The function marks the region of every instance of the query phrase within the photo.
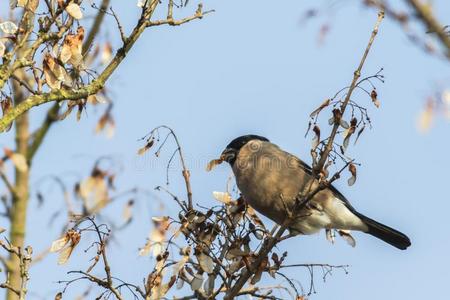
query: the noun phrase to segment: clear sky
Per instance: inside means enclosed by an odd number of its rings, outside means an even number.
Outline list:
[[[230,1],[205,1],[204,8],[217,10],[203,19],[175,28],[164,27],[149,29],[133,49],[109,83],[117,127],[116,136],[111,140],[92,134],[101,109],[90,109],[77,124],[74,115],[53,127],[33,166],[32,183],[45,175],[74,173],[82,177],[87,176],[95,158],[102,155],[113,155],[125,168],[116,181],[121,189],[138,186],[151,190],[158,185],[165,184],[165,163],[170,151],[158,159],[150,155],[138,159],[135,152],[142,144],[136,141],[158,124],[166,124],[175,130],[182,144],[192,176],[194,200],[203,205],[213,205],[212,191],[224,191],[230,168],[224,165],[209,174],[204,168],[208,160],[217,156],[230,140],[241,134],[253,133],[265,136],[309,163],[310,140],[304,138],[309,114],[324,100],[349,83],[367,42],[377,14],[356,1],[342,1],[330,8],[321,1]],[[388,19],[383,23],[362,73],[369,76],[383,66],[386,83],[377,85],[381,108],[375,109],[367,98],[359,97],[369,108],[373,126],[350,151],[363,164],[358,170],[358,180],[353,187],[348,187],[344,179],[336,185],[360,212],[408,234],[413,244],[407,251],[400,251],[365,234],[354,233],[358,245],[353,249],[340,239],[333,245],[326,241],[324,233],[292,239],[280,245],[280,252],[287,249],[289,263],[325,263],[350,265],[348,275],[338,270],[323,283],[319,270],[316,275],[316,293],[310,299],[447,299],[450,274],[450,254],[448,183],[450,121],[438,118],[427,135],[418,133],[416,120],[428,96],[438,87],[450,87],[450,63],[425,54],[408,40],[398,24]],[[152,196],[138,200],[134,224],[120,234],[111,252],[112,270],[118,277],[137,282],[150,271],[151,259],[138,257],[137,249],[144,244],[150,226],[150,216],[175,213],[175,207],[165,194],[152,192]],[[32,269],[30,285],[33,299],[49,299],[62,287],[54,281],[70,277],[64,274],[69,270],[83,268],[88,264],[82,250],[77,249],[73,260],[63,267],[56,267],[56,255],[51,255]],[[38,211],[36,199],[31,200],[28,240],[38,253],[58,237],[58,231],[48,227],[48,215],[63,206],[62,196],[54,189],[43,208]],[[130,28],[139,12],[133,1],[112,0],[114,6],[126,28]],[[184,192],[178,169],[172,167],[170,189],[183,197]],[[450,2],[434,1],[437,14],[449,24]],[[306,23],[299,22],[308,8],[324,8],[324,14]],[[288,273],[308,287],[307,270],[297,269]],[[322,44],[318,44],[319,28],[325,22],[329,22],[331,30]],[[110,18],[102,36],[118,38],[117,30]],[[121,218],[122,203],[108,208],[110,218]],[[40,108],[32,112],[32,124],[38,124],[44,110]],[[12,132],[1,136],[0,145],[12,145]],[[186,16],[196,9],[192,4],[176,13]],[[68,295],[68,300],[81,290],[73,286]],[[165,203],[165,212],[159,210],[160,202]]]

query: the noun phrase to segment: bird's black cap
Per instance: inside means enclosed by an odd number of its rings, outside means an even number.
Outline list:
[[[246,144],[250,141],[253,140],[259,140],[268,142],[270,141],[266,138],[262,136],[250,134],[249,135],[245,135],[238,137],[233,140],[227,145],[226,149],[233,149],[237,151],[239,150]]]
[[[250,141],[253,140],[258,140],[268,142],[270,141],[266,138],[258,135],[248,134],[250,135],[244,135],[236,138],[230,142],[222,153],[221,158],[222,159],[233,165],[236,159],[238,153],[240,149]]]

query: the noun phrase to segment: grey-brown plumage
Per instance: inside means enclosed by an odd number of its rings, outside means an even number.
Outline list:
[[[237,185],[244,199],[256,210],[281,225],[288,216],[287,211],[291,211],[296,197],[301,191],[308,192],[311,178],[311,168],[295,156],[282,150],[277,146],[269,142],[266,138],[254,135],[246,135],[233,140],[226,148],[222,154],[222,159],[230,163],[236,178]],[[337,189],[330,187],[319,192],[313,197],[306,208],[298,213],[290,229],[291,233],[306,234],[312,234],[324,229],[355,230],[364,232],[372,235],[400,249],[406,249],[411,243],[407,236],[389,227],[375,221],[357,212]],[[312,189],[318,184],[315,180]]]

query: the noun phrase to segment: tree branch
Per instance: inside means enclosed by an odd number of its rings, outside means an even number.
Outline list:
[[[415,11],[418,17],[424,22],[431,32],[435,33],[442,45],[446,47],[446,55],[449,60],[450,58],[450,36],[443,30],[444,28],[434,16],[430,7],[426,4],[419,0],[405,0]]]
[[[226,294],[224,298],[226,300],[230,300],[235,298],[246,283],[258,268],[263,261],[282,237],[284,232],[290,225],[294,219],[288,218],[275,234],[275,236],[266,238],[254,262],[244,270],[234,285]],[[366,48],[358,67],[354,73],[353,79],[346,97],[340,108],[341,115],[343,115],[351,96],[360,76],[361,71],[373,42],[378,31],[379,26],[384,16],[384,11],[378,12],[378,17]],[[320,174],[331,150],[336,136],[339,125],[339,120],[334,125],[326,147],[322,154],[319,162],[314,171],[315,174]],[[311,181],[310,190],[306,197],[302,197],[302,201],[299,201],[293,211],[293,215],[298,212],[321,190],[327,186],[323,183],[318,185],[312,192],[311,190],[312,184],[315,180],[314,176]]]
[[[85,98],[98,92],[103,88],[106,82],[117,68],[126,56],[146,28],[152,26],[150,19],[159,1],[153,1],[144,11],[136,26],[121,48],[117,52],[115,56],[109,64],[98,77],[86,86],[75,90],[61,89],[53,90],[48,93],[44,93],[40,95],[32,95],[6,113],[0,120],[0,132],[3,132],[11,122],[19,116],[33,107],[49,102],[68,100],[77,100]],[[194,16],[178,21],[173,21],[176,23],[182,24],[195,19],[200,19],[203,15],[200,5]],[[3,70],[0,68],[0,84],[3,77]]]

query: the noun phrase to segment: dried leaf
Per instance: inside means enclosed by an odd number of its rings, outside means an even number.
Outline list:
[[[71,229],[67,231],[67,232],[63,237],[53,242],[51,247],[50,252],[59,252],[58,264],[61,265],[66,263],[70,257],[73,251],[78,244],[80,240],[81,236],[80,233],[72,229]]]
[[[313,131],[315,134],[312,140],[312,149],[316,149],[320,142],[320,129],[316,124],[313,128]]]
[[[356,245],[356,242],[354,238],[351,235],[349,230],[338,230],[338,232],[343,239],[350,245],[353,247],[357,246]]]
[[[84,37],[84,28],[81,26],[79,26],[76,34],[69,34],[65,37],[61,51],[60,56],[60,60],[64,63],[68,62],[76,68],[81,67],[83,62],[82,49],[82,44]]]
[[[10,21],[7,21],[0,23],[0,30],[1,30],[6,34],[14,34],[16,33],[18,29],[17,25]]]
[[[146,243],[143,247],[139,249],[139,256],[148,256],[150,252],[152,243],[151,242],[151,241],[147,239]]]
[[[12,152],[10,149],[4,148],[5,155],[11,160],[15,167],[16,168],[21,172],[26,172],[28,169],[28,164],[26,160],[25,156],[19,153]]]
[[[102,116],[97,123],[95,130],[97,134],[103,131],[106,133],[106,137],[108,138],[112,138],[114,136],[115,132],[115,124],[114,120],[109,112],[109,110],[107,110]]]
[[[137,7],[143,8],[144,7],[147,0],[138,0],[137,3]]]
[[[350,163],[348,169],[352,175],[348,180],[348,185],[351,186],[355,183],[356,179],[357,172],[356,167],[354,164]]]
[[[218,201],[223,203],[226,205],[230,205],[234,202],[233,201],[230,194],[227,192],[223,192],[213,191],[213,195],[214,199],[218,200]]]
[[[253,222],[256,225],[264,229],[265,231],[265,227],[261,219],[257,216],[256,212],[252,207],[248,206],[247,205],[247,210],[246,212],[247,214]]]
[[[377,90],[373,89],[370,95],[372,100],[372,101],[377,108],[381,107],[380,106],[380,102],[377,97],[378,96],[376,91]]]
[[[343,119],[341,119],[340,122],[340,126],[344,128],[344,129],[348,129],[350,127],[348,123]]]
[[[112,57],[112,46],[110,42],[109,41],[104,45],[103,50],[101,54],[101,64],[105,65],[109,63],[111,61]]]
[[[147,141],[146,145],[138,150],[138,155],[142,155],[152,147],[154,143],[154,139],[151,139]]]
[[[103,176],[99,175],[94,175],[87,178],[80,183],[79,193],[81,198],[83,201],[85,208],[89,213],[93,213],[98,212],[102,208],[108,204],[109,200],[107,185]]]
[[[79,5],[75,3],[71,2],[65,9],[68,14],[75,19],[77,19],[78,20],[83,18],[83,14]]]
[[[132,199],[130,199],[126,204],[124,207],[122,214],[122,216],[124,220],[125,223],[128,223],[132,218],[132,208],[134,205],[134,200]]]
[[[181,250],[183,255],[181,259],[174,265],[173,270],[173,275],[177,275],[183,268],[189,259],[191,248],[190,247],[186,247]]]
[[[355,145],[358,140],[363,131],[364,131],[365,127],[364,125],[363,127],[361,127],[357,134],[357,135],[354,143]]]
[[[207,273],[210,274],[212,274],[214,270],[214,266],[213,261],[211,257],[202,252],[197,255],[197,259],[202,270]]]
[[[52,252],[58,252],[60,251],[69,243],[70,239],[68,235],[67,234],[62,237],[61,238],[54,241],[52,243],[51,247],[49,251]]]
[[[326,99],[319,107],[310,114],[311,119],[312,118],[318,114],[319,114],[321,110],[329,105],[331,101],[331,99]]]
[[[423,110],[420,114],[419,116],[417,125],[420,132],[424,133],[428,132],[431,127],[434,115],[434,103],[432,98],[428,98],[427,102],[424,109]]]
[[[71,84],[71,79],[64,67],[60,65],[56,59],[52,57],[48,52],[44,57],[43,64],[43,69],[47,85],[52,89],[60,89],[62,83],[69,85]]]
[[[214,167],[222,163],[224,161],[221,159],[214,159],[212,160],[208,163],[206,167],[206,171],[208,172],[212,170],[213,170]]]
[[[266,256],[261,262],[261,264],[259,265],[257,270],[251,280],[251,284],[253,284],[253,285],[259,282],[262,276],[263,271],[265,270],[268,265],[269,261],[268,257]]]

